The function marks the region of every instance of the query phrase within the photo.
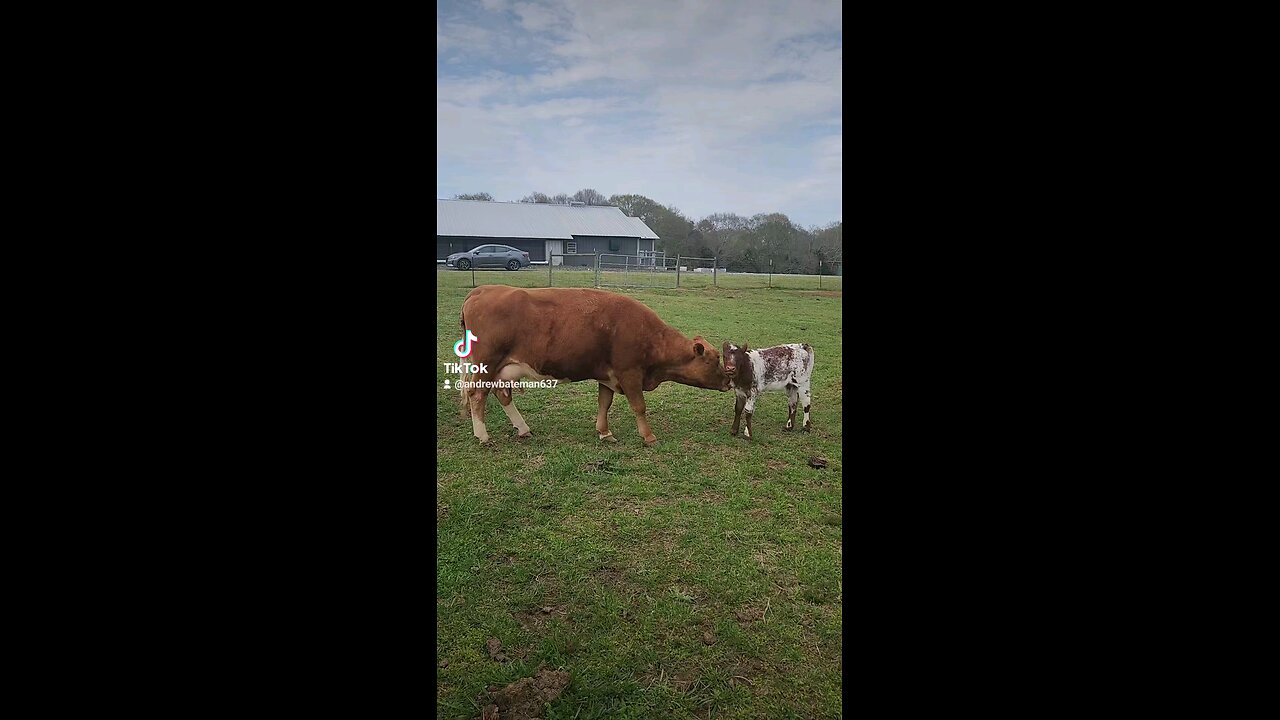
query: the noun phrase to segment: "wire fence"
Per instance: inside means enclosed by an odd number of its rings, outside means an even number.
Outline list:
[[[472,288],[482,284],[500,284],[518,287],[676,288],[781,289],[843,291],[842,261],[820,261],[814,274],[774,273],[770,261],[765,272],[731,272],[724,261],[714,257],[661,257],[604,253],[549,253],[545,266],[533,265],[516,272],[469,269]]]

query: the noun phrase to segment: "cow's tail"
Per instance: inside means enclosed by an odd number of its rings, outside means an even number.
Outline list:
[[[807,375],[811,376],[814,367],[815,357],[815,353],[813,347],[805,342],[802,347],[806,354],[806,362],[807,366],[806,371]]]
[[[468,394],[462,383],[469,379],[469,375],[460,364],[458,387],[460,394],[460,418],[466,418],[470,416],[470,410],[468,400]],[[463,337],[466,338],[466,331],[465,316],[460,313],[460,324],[463,331]]]

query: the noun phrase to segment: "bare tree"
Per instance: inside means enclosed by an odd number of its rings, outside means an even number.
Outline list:
[[[522,198],[520,202],[525,203],[551,203],[552,201],[551,197],[541,192],[534,192]]]
[[[571,196],[565,193],[559,193],[551,198],[551,202],[557,204],[569,204],[572,200]]]
[[[455,194],[454,199],[465,200],[494,201],[493,196],[486,192],[480,192],[482,193],[460,194]]]
[[[572,196],[572,200],[585,203],[588,205],[608,205],[608,198],[594,189],[586,188],[580,190]]]

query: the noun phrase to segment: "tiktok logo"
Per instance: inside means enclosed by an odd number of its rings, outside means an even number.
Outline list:
[[[478,337],[469,330],[467,330],[464,339],[461,340],[454,344],[453,350],[459,358],[464,358],[469,357],[472,351],[472,341],[478,341]]]

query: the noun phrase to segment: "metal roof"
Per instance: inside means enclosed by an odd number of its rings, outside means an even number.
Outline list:
[[[606,236],[651,239],[660,239],[641,219],[627,216],[618,208],[610,206],[577,206],[531,203],[457,200],[437,199],[437,235],[469,237],[571,239],[575,236]]]

